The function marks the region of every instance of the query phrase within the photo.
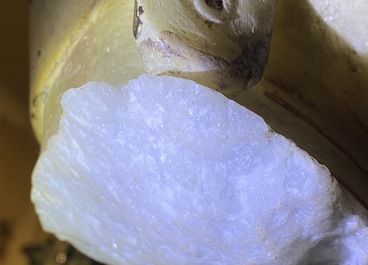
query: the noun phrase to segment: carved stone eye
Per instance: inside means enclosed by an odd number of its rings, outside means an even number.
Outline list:
[[[218,24],[220,23],[224,23],[226,21],[230,14],[232,0],[190,0],[193,1],[193,5],[194,9],[198,12],[205,21],[207,21]]]
[[[224,8],[223,4],[223,0],[205,0],[205,3],[210,7],[216,10],[222,10]]]

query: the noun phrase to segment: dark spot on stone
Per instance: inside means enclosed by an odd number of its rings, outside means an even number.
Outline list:
[[[359,66],[356,61],[355,62],[353,58],[348,58],[348,63],[347,61],[350,71],[354,73],[358,73],[359,69]]]
[[[143,6],[139,6],[138,9],[138,13],[140,15],[138,16],[143,15],[144,11]]]
[[[268,51],[269,36],[267,36],[260,41],[255,43],[249,43],[244,47],[241,55],[230,63],[230,73],[233,78],[238,79],[247,79],[249,85],[246,87],[250,87],[256,84],[261,78],[266,62],[267,62],[269,50]]]
[[[204,21],[204,22],[209,29],[212,30],[212,28],[214,23],[210,21],[206,21],[208,20]]]
[[[222,90],[220,91],[225,91],[227,89],[227,85],[223,80],[219,80],[217,83],[217,86]]]
[[[45,102],[48,96],[48,95],[45,91],[35,96],[32,101],[32,107],[38,107],[40,103],[41,104]]]
[[[10,237],[12,234],[11,225],[10,220],[7,220],[0,218],[0,258],[2,258],[5,256],[7,248],[10,238]]]
[[[210,7],[216,10],[222,10],[223,8],[223,0],[205,0],[205,3]]]

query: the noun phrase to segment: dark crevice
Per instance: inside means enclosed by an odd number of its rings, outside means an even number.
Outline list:
[[[205,0],[205,3],[210,7],[216,10],[222,10],[223,8],[223,1],[221,0]]]

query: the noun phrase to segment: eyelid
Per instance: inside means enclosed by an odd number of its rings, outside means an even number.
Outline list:
[[[202,0],[194,0],[193,3],[195,9],[205,20],[218,24],[225,23],[223,22],[227,21],[230,15],[231,3],[231,1],[227,0],[223,0],[223,8],[221,9],[215,9],[206,4],[206,2]]]

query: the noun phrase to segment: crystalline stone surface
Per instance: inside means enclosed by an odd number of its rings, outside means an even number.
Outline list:
[[[290,141],[272,131],[260,117],[220,94],[188,80],[171,77],[155,77],[143,75],[137,80],[133,80],[125,87],[115,88],[106,84],[93,82],[65,93],[62,99],[64,112],[58,133],[50,139],[37,164],[33,176],[32,198],[44,229],[71,243],[91,257],[109,264],[306,264],[314,263],[329,264],[368,264],[368,230],[360,217],[354,214],[329,171]]]
[[[368,55],[368,16],[366,15],[368,11],[368,1],[364,0],[346,1],[324,0],[309,0],[310,3],[321,17],[325,23],[331,27],[340,36],[359,54]]]

